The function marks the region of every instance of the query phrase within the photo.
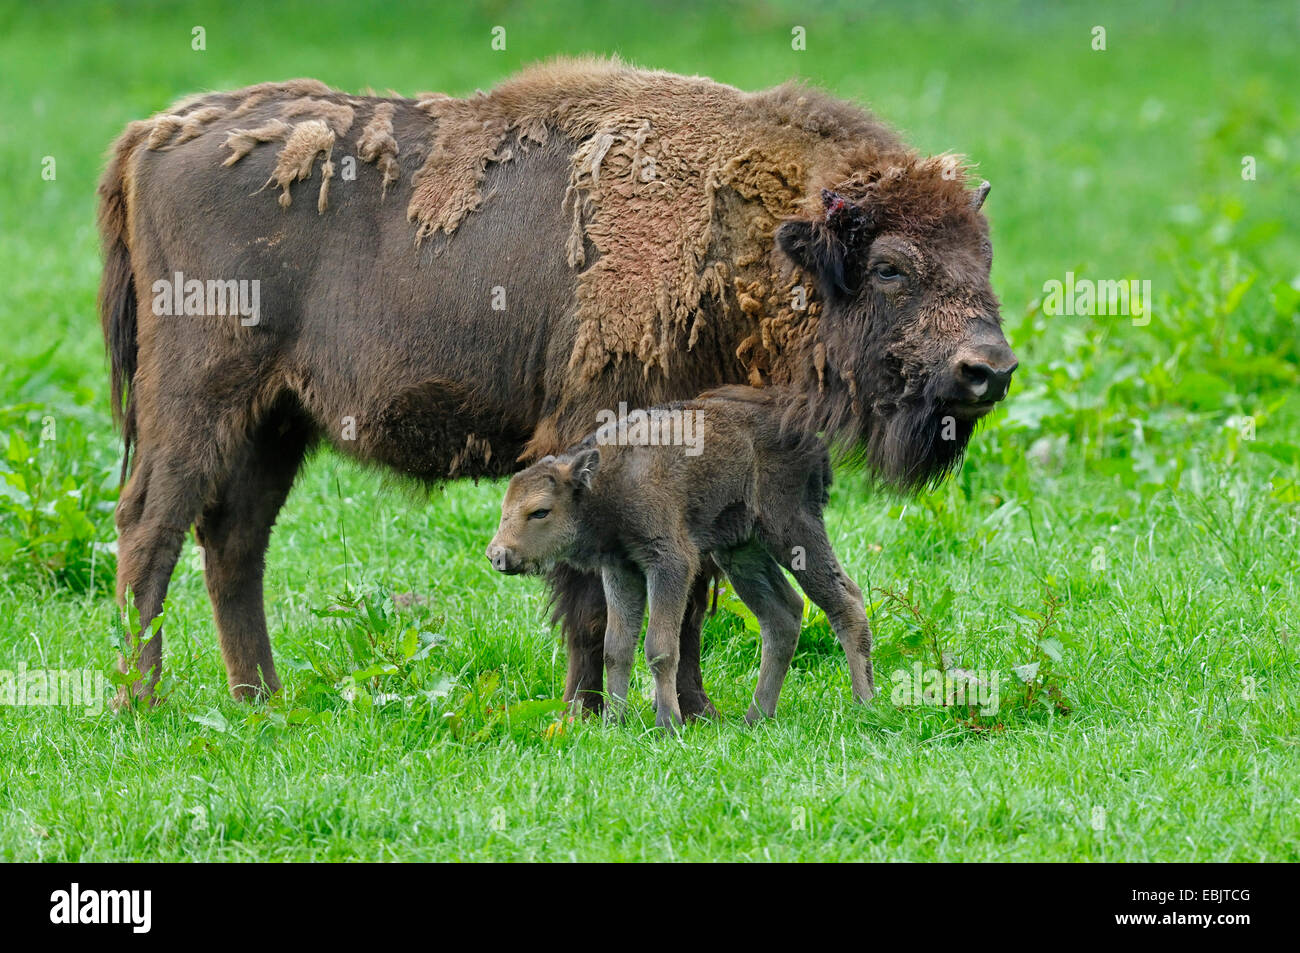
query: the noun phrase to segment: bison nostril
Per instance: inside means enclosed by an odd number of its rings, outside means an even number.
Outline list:
[[[989,388],[989,374],[993,369],[987,364],[980,364],[964,363],[960,369],[960,376],[968,391],[976,400],[982,398]]]
[[[974,401],[999,401],[1006,395],[1012,375],[1018,366],[1018,362],[1000,368],[983,361],[965,361],[959,365],[957,377],[959,382]]]

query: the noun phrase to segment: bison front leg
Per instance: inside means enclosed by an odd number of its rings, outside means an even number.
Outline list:
[[[549,576],[553,605],[552,622],[562,625],[567,651],[567,670],[563,699],[574,708],[585,712],[599,712],[603,705],[603,649],[606,625],[605,601],[601,576],[595,573],[581,571],[563,564],[556,567]]]
[[[606,606],[600,575],[560,565],[549,575],[553,607],[552,622],[562,626],[567,652],[567,665],[564,700],[584,712],[600,712],[604,703],[604,640],[606,628]],[[705,568],[696,575],[679,630],[680,656],[675,689],[682,718],[717,717],[718,712],[704,690],[701,671],[701,631],[708,604],[711,570]]]
[[[843,570],[834,553],[822,522],[810,516],[800,522],[798,527],[773,553],[785,555],[785,562],[808,597],[824,611],[847,656],[854,700],[867,704],[875,695],[875,691],[871,653],[872,636],[860,588]],[[805,557],[797,566],[787,556],[800,547],[804,547]]]
[[[269,695],[280,689],[265,620],[263,579],[266,551],[274,521],[290,489],[311,439],[310,429],[302,422],[286,417],[274,417],[264,423],[242,459],[215,494],[215,502],[205,508],[196,525],[196,536],[202,549],[205,579],[214,613],[230,692],[235,698],[245,700]]]

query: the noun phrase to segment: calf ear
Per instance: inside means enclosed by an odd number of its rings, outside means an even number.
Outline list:
[[[593,448],[579,452],[574,456],[570,465],[570,480],[576,486],[586,489],[590,489],[600,466],[600,452],[598,448]]]
[[[847,278],[850,255],[861,254],[871,240],[870,217],[864,208],[851,202],[843,196],[829,190],[822,190],[823,215],[815,220],[793,219],[782,224],[776,234],[777,243],[784,253],[802,270],[814,276],[827,293],[847,293],[849,289]]]

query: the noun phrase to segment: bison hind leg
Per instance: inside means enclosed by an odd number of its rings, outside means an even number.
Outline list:
[[[714,576],[714,567],[709,560],[705,559],[693,582],[682,623],[680,637],[680,654],[677,676],[678,700],[682,716],[686,721],[700,718],[713,719],[721,716],[707,694],[702,681],[702,630],[709,603],[709,589]]]
[[[213,494],[194,527],[201,550],[205,579],[213,608],[229,689],[234,698],[248,700],[278,692],[280,683],[273,660],[265,616],[263,582],[266,552],[274,523],[309,447],[315,440],[315,429],[296,408],[283,402],[258,425]]]
[[[173,570],[179,557],[185,535],[199,511],[213,479],[205,469],[204,455],[194,445],[178,441],[163,444],[143,441],[136,447],[132,472],[122,492],[115,515],[118,528],[117,581],[117,600],[124,607],[129,597],[139,617],[139,629],[128,634],[129,642],[118,662],[120,672],[138,671],[142,677],[131,685],[119,685],[116,703],[119,708],[128,702],[128,693],[152,702],[162,669],[162,631],[148,635],[151,622],[160,614]]]

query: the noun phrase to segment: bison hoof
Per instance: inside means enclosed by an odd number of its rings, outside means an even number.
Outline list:
[[[719,712],[708,697],[703,691],[679,694],[679,703],[682,716],[685,720],[706,719],[717,719],[721,717]]]
[[[235,700],[249,703],[266,700],[279,691],[280,687],[278,683],[255,686],[248,684],[238,684],[231,686],[229,690],[231,695]]]
[[[110,704],[111,709],[118,712],[143,707],[153,707],[160,704],[161,700],[153,694],[150,688],[142,683],[137,683],[134,688],[119,684],[115,695]]]
[[[601,694],[583,691],[574,698],[568,700],[570,714],[576,717],[594,715],[598,716],[602,714],[605,706],[604,699]]]

